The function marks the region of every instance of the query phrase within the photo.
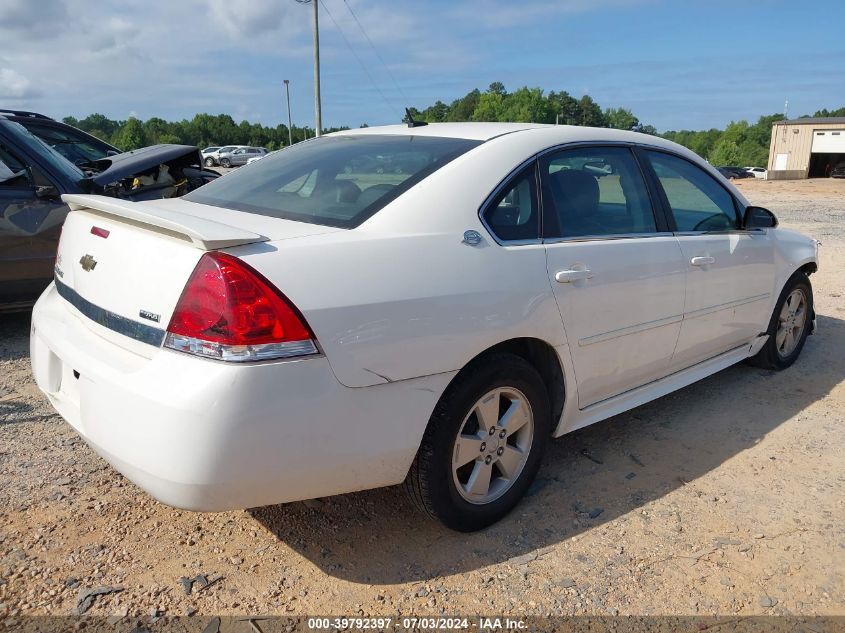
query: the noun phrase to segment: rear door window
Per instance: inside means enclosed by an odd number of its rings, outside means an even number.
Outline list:
[[[540,163],[544,211],[544,238],[565,238],[594,237],[653,233],[657,230],[653,209],[641,171],[630,149],[622,147],[588,147],[560,151],[544,158]]]
[[[480,144],[477,140],[437,137],[378,135],[326,136],[307,141],[267,156],[250,168],[220,178],[185,196],[186,200],[273,217],[346,228],[354,228],[411,187],[450,161]]]

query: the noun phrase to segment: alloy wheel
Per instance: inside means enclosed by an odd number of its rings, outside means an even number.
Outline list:
[[[454,485],[462,498],[472,504],[483,505],[496,500],[506,493],[518,479],[527,461],[532,444],[534,429],[534,417],[529,401],[523,393],[515,388],[501,387],[487,392],[473,406],[463,421],[454,443],[451,465]]]
[[[807,318],[807,297],[802,289],[796,288],[787,297],[780,312],[775,342],[778,355],[782,358],[788,357],[795,349],[800,341]]]

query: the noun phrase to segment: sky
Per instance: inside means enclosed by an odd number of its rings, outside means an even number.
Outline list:
[[[782,0],[319,0],[323,126],[398,123],[406,106],[425,107],[440,99],[446,103],[498,80],[510,91],[524,86],[589,95],[603,107],[624,107],[659,130],[723,127],[729,122],[783,111],[788,98],[790,117],[845,106],[845,1],[817,0],[812,3]],[[169,120],[191,118],[196,112],[223,113],[271,126],[287,120],[282,79],[289,79],[294,124],[314,126],[312,6],[293,0],[97,0],[0,0],[0,108],[30,109],[58,118],[98,112],[115,119],[160,117]]]

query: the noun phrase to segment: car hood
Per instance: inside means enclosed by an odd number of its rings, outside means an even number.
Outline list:
[[[181,159],[187,163],[201,165],[199,149],[195,146],[172,144],[158,144],[103,158],[94,162],[94,166],[99,172],[90,179],[97,185],[103,186],[148,170],[167,162]]]

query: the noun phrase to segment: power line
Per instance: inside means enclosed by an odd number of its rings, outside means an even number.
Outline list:
[[[358,62],[374,87],[380,95],[390,110],[394,111],[395,105],[387,97],[375,81],[372,75],[354,49],[340,26],[331,13],[323,0],[319,0],[320,3],[340,34],[350,51]],[[400,107],[399,111],[402,111]]]
[[[359,19],[349,4],[347,0],[344,0],[344,4],[356,23],[372,49],[375,54],[387,72],[397,90],[404,100],[407,105],[409,101],[389,67],[379,53],[371,39],[367,33]]]

